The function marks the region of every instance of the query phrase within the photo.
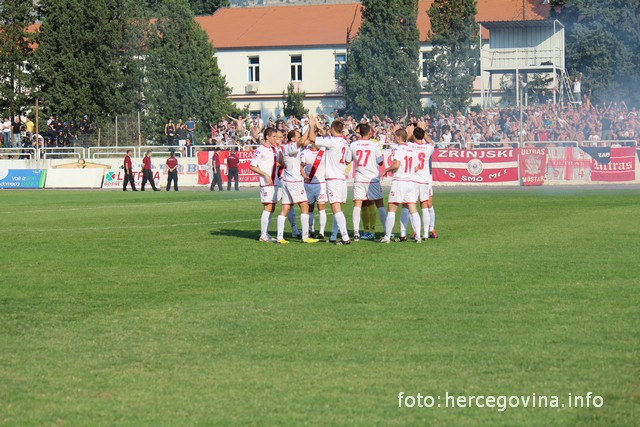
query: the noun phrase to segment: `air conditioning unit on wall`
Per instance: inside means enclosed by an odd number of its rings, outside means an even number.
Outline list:
[[[257,93],[258,89],[258,85],[256,84],[247,84],[245,87],[245,92],[248,93]]]

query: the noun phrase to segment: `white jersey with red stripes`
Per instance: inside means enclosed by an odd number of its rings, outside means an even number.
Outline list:
[[[400,161],[400,165],[397,170],[393,172],[393,181],[413,181],[417,159],[416,152],[406,144],[398,144],[392,149],[391,161]]]
[[[420,143],[414,142],[408,142],[407,144],[411,149],[415,151],[417,159],[417,165],[418,169],[415,173],[413,179],[414,182],[422,184],[428,184],[432,182],[432,177],[430,163],[430,159],[434,151],[434,145],[426,142],[424,140]]]
[[[326,151],[323,147],[316,150],[310,148],[303,151],[303,161],[305,174],[310,177],[313,170],[313,175],[311,178],[310,183],[325,183],[325,161]]]
[[[349,146],[345,138],[341,137],[335,137],[329,136],[316,139],[316,146],[326,148],[325,159],[325,176],[326,180],[346,180],[346,175],[345,171],[346,167],[345,156],[348,150]]]
[[[369,183],[380,182],[380,174],[379,163],[382,163],[383,159],[380,147],[376,142],[369,140],[358,140],[351,143],[348,151],[346,155],[346,163],[352,163],[355,171],[355,183]]]
[[[253,155],[250,165],[255,167],[266,173],[275,183],[276,173],[276,152],[273,146],[268,147],[263,144],[255,149]],[[259,177],[260,186],[266,186],[267,184],[265,179],[261,174]]]

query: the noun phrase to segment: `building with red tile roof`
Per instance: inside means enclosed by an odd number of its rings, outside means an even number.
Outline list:
[[[344,107],[344,100],[335,79],[335,71],[345,63],[347,48],[347,38],[355,37],[361,24],[361,3],[354,2],[341,4],[317,4],[224,8],[209,16],[199,16],[195,19],[207,33],[217,52],[218,63],[232,90],[232,99],[240,106],[248,105],[250,111],[274,116],[282,113],[282,95],[291,81],[297,89],[306,92],[305,105],[313,113],[327,112]],[[478,0],[477,22],[548,20],[550,8],[540,0]],[[430,23],[427,13],[434,0],[420,0],[417,25],[420,32],[421,52],[427,52],[430,48],[428,39]],[[479,77],[474,86],[479,104],[483,83]],[[489,34],[487,27],[482,26],[482,40],[488,40]],[[427,92],[421,94],[424,106],[430,102]]]

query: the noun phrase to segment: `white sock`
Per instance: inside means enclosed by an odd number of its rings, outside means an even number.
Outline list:
[[[297,224],[295,211],[293,207],[292,205],[292,207],[287,215],[287,217],[290,223],[291,223],[292,229],[292,230],[295,234],[298,230]]]
[[[416,233],[416,238],[417,240],[421,239],[421,224],[420,215],[416,212],[412,214],[411,215],[411,223],[415,233]]]
[[[337,238],[338,230],[338,226],[335,214],[333,217],[332,229],[331,232],[331,236],[330,240],[336,240]]]
[[[407,232],[407,226],[409,222],[409,212],[408,208],[402,208],[401,214],[400,227],[400,236],[402,237],[406,236]]]
[[[354,206],[352,215],[353,225],[354,235],[359,233],[359,228],[361,217],[361,207]]]
[[[435,212],[434,207],[430,207],[432,208],[429,208],[430,218],[429,227],[429,231],[434,230],[435,226]]]
[[[284,228],[287,218],[286,216],[278,215],[277,220],[277,239],[278,241],[282,239],[283,239]]]
[[[385,208],[384,207],[381,207],[377,208],[380,220],[383,227],[383,229],[386,223],[387,212]]]
[[[320,210],[319,213],[320,231],[319,229],[320,234],[324,235],[325,233],[325,229],[327,221],[327,215],[325,210]]]
[[[300,213],[302,214],[300,216],[302,228],[302,239],[305,239],[309,237],[309,214]]]
[[[314,218],[315,218],[314,213],[312,210],[308,215],[309,215],[309,219],[308,221],[310,233],[315,231],[315,227]]]
[[[265,210],[262,211],[261,220],[261,237],[266,235],[268,232],[269,225],[270,223],[271,213]]]
[[[385,226],[385,238],[390,238],[393,228],[395,224],[395,219],[396,213],[394,212],[388,212],[387,214]]]
[[[348,234],[346,222],[346,218],[343,212],[341,211],[333,215],[338,225],[341,235],[343,241],[345,241],[349,240],[349,236]]]
[[[428,238],[428,234],[430,221],[430,212],[429,208],[423,208],[422,210],[423,230],[423,234],[424,234],[423,238],[427,239]]]

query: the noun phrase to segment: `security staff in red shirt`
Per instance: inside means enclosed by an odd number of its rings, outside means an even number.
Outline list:
[[[231,189],[231,183],[232,179],[235,179],[235,191],[239,191],[238,176],[238,170],[239,160],[235,150],[231,150],[226,160],[228,175],[227,190],[230,191]]]
[[[132,150],[127,150],[126,155],[124,159],[124,166],[123,164],[124,172],[123,191],[127,191],[127,185],[130,184],[132,190],[137,191],[134,180],[132,169],[132,163],[131,158]]]
[[[152,151],[148,150],[145,155],[142,161],[143,165],[142,173],[143,171],[143,177],[141,187],[141,191],[145,191],[145,186],[148,181],[154,190],[152,191],[161,191],[155,185],[153,174],[151,168],[151,159]]]
[[[174,184],[174,190],[178,192],[178,161],[175,156],[175,152],[172,150],[169,157],[166,162],[167,172],[168,172],[167,183],[166,191],[170,191],[172,179]]]
[[[219,191],[223,191],[222,184],[222,180],[220,166],[220,157],[218,153],[217,148],[214,148],[214,150],[211,162],[212,166],[213,175],[210,188],[210,191],[214,191],[216,184],[218,187]]]

